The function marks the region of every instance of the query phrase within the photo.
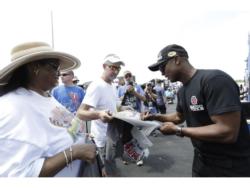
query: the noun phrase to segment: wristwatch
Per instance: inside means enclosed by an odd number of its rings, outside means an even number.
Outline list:
[[[182,130],[182,127],[178,126],[177,127],[176,136],[184,137]]]

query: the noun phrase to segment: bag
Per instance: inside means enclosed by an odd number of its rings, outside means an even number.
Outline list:
[[[96,158],[96,161],[92,164],[88,163],[85,161],[82,162],[81,167],[81,174],[80,172],[79,176],[84,177],[102,177],[101,170],[100,171],[98,161]]]
[[[85,161],[82,161],[81,166],[81,168],[79,172],[79,177],[102,177],[101,164],[101,160],[99,154],[97,153],[95,162],[93,163],[89,163]],[[88,123],[86,120],[84,129],[85,133],[82,133],[83,135],[85,134],[85,141],[83,141],[87,144],[95,144],[93,140],[93,139],[90,138],[89,133],[90,132],[89,129]]]
[[[132,161],[138,162],[139,161],[144,159],[142,158],[148,157],[149,153],[149,150],[147,148],[143,149],[139,144],[136,139],[132,139],[132,140],[125,144],[124,145],[124,152],[125,156],[129,157]]]

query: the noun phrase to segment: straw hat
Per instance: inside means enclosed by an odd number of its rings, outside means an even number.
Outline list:
[[[60,63],[60,70],[62,71],[66,71],[74,69],[79,67],[81,63],[80,64],[80,60],[73,56],[69,54],[62,52],[58,52],[56,51],[46,43],[42,42],[27,42],[29,43],[24,43],[17,46],[12,49],[11,54],[11,63],[5,67],[1,70],[0,71],[0,85],[6,85],[11,76],[13,72],[21,66],[36,60],[51,58],[59,59]]]

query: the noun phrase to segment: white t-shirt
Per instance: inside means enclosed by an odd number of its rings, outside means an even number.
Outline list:
[[[16,177],[31,176],[37,176],[39,175],[44,162],[45,158],[50,157],[64,150],[73,144],[73,140],[65,128],[59,126],[68,126],[72,118],[71,114],[58,102],[52,97],[44,97],[33,91],[20,88],[1,97],[0,98],[0,105],[1,103],[0,113],[0,176],[12,176]]]
[[[96,110],[108,110],[113,113],[117,111],[116,107],[117,103],[119,100],[117,94],[116,89],[113,85],[109,84],[102,79],[101,78],[97,80],[92,82],[89,86],[86,92],[86,94],[82,103],[85,104],[92,106]],[[91,123],[91,133],[94,137],[95,142],[98,148],[99,147],[103,147],[105,146],[106,138],[107,127],[107,123],[104,123],[100,120],[93,120]]]

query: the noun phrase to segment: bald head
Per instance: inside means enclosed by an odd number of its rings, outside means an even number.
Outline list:
[[[60,76],[61,74],[61,79],[63,84],[68,86],[73,85],[74,73],[71,69],[70,71],[65,71],[61,72],[61,73]]]

